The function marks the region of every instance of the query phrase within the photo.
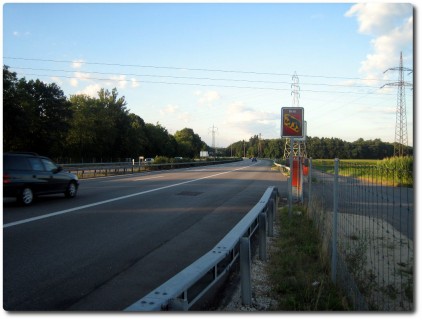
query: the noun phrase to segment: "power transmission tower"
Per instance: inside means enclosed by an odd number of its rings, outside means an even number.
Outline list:
[[[383,72],[385,73],[388,71],[399,71],[398,81],[396,82],[384,84],[381,88],[388,86],[397,86],[398,88],[397,98],[396,117],[395,133],[394,152],[394,156],[402,157],[406,155],[408,142],[407,123],[406,111],[405,90],[405,86],[412,86],[412,84],[404,81],[404,71],[409,72],[409,74],[413,72],[413,70],[408,68],[403,67],[402,51],[400,54],[400,67],[390,68]]]
[[[215,142],[215,134],[218,130],[218,128],[217,128],[213,125],[210,129],[212,133],[212,148],[213,148],[215,153],[215,157],[217,156],[217,152]]]
[[[291,87],[292,90],[291,95],[293,96],[292,101],[292,107],[299,107],[300,88],[299,83],[299,78],[296,73],[292,77],[293,84],[292,82]],[[306,137],[305,135],[303,139],[294,139],[293,148],[293,156],[307,157],[306,150],[306,145],[305,141]],[[283,158],[287,160],[290,156],[291,148],[290,144],[290,140],[288,137],[285,142],[285,145]],[[303,134],[306,135],[306,132]]]

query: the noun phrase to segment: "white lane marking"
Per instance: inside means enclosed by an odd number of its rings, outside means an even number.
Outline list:
[[[136,181],[149,180],[161,177],[164,177],[164,175],[159,175],[150,177],[146,178],[142,178],[130,180],[132,181]]]
[[[4,224],[3,229],[35,221],[45,219],[56,216],[96,206],[121,200],[141,195],[174,187],[194,182],[210,178],[221,175],[240,170],[246,168],[250,167],[251,165],[239,168],[225,172],[222,172],[208,176],[200,178],[182,182],[166,186],[144,191],[128,195],[110,199],[81,206],[69,209],[59,211],[39,216],[35,217]]]

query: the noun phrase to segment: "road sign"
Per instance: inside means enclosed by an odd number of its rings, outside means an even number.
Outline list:
[[[282,127],[281,134],[282,138],[304,138],[304,109],[300,107],[283,107],[281,114],[281,121]]]

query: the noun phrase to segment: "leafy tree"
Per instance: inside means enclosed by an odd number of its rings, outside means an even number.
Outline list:
[[[21,104],[18,89],[19,82],[17,78],[17,74],[9,71],[8,67],[4,65],[3,70],[3,147],[5,151],[24,150],[26,146],[25,143],[25,136],[27,136],[27,132],[25,112]]]
[[[100,109],[97,103],[97,99],[84,95],[75,95],[70,98],[74,115],[70,123],[70,129],[67,138],[67,142],[69,147],[70,155],[82,162],[94,158],[102,153],[101,146],[99,143],[97,136],[98,125],[100,121],[101,114]]]
[[[158,123],[155,125],[148,123],[146,125],[146,131],[147,143],[145,151],[147,157],[153,157],[161,155],[171,157],[175,155],[176,149],[176,145],[174,140],[165,128]]]
[[[192,158],[199,155],[201,150],[203,149],[204,143],[199,136],[199,135],[194,133],[193,129],[185,128],[177,132],[173,135],[177,143],[179,156],[185,157]]]
[[[5,150],[13,150],[32,151],[51,156],[65,154],[65,143],[66,137],[69,127],[68,123],[72,116],[71,106],[61,89],[55,84],[46,84],[39,80],[31,80],[27,82],[24,78],[17,81],[15,73],[10,73],[7,67],[3,67],[5,86],[3,92],[5,96],[3,101],[4,105],[4,109],[3,113],[5,126],[4,135],[4,142]]]
[[[127,134],[125,141],[124,149],[128,150],[128,155],[133,159],[137,160],[139,156],[144,156],[146,151],[147,145],[148,144],[147,137],[146,125],[143,119],[135,114],[131,113],[129,116],[129,126]]]

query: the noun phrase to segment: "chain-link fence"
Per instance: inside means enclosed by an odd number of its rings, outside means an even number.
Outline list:
[[[308,214],[320,231],[323,242],[323,246],[331,260],[332,279],[344,290],[352,301],[356,310],[405,311],[414,311],[414,215],[413,172],[406,169],[396,168],[387,168],[375,165],[354,164],[337,160],[328,162],[314,161],[311,158],[308,176],[304,185],[304,200],[308,207]]]

